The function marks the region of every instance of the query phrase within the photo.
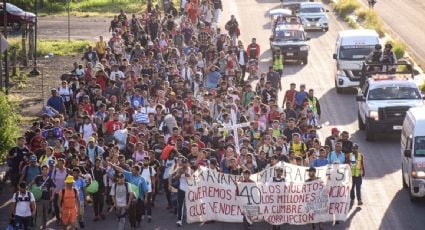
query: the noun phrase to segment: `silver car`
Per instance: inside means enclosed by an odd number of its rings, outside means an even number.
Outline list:
[[[306,2],[300,4],[299,12],[299,16],[302,20],[305,30],[321,30],[328,31],[329,27],[328,21],[328,17],[327,12],[329,12],[330,11],[325,9],[323,4],[319,2]]]

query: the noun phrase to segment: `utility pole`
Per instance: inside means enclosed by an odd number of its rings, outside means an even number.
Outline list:
[[[33,70],[29,73],[33,76],[37,76],[41,74],[40,73],[37,69],[37,40],[38,20],[38,0],[35,0],[35,17],[36,15],[35,21],[34,38],[34,43],[33,60]]]
[[[9,89],[9,74],[8,57],[8,49],[6,48],[4,57],[5,73],[5,92],[7,96]],[[7,21],[6,4],[6,0],[3,0],[3,5],[4,11],[3,16],[4,16],[3,20],[4,28],[4,36],[6,40],[7,38],[8,33],[7,30]]]
[[[67,0],[67,12],[68,16],[67,14],[68,18],[68,42],[70,42],[70,0]]]

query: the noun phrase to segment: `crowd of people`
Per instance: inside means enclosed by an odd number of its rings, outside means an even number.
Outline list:
[[[146,12],[141,15],[126,15],[123,10],[110,22],[111,39],[100,37],[94,46],[87,49],[80,62],[75,62],[71,74],[63,74],[61,85],[53,89],[39,121],[35,122],[8,153],[7,162],[10,167],[8,175],[16,191],[13,195],[10,218],[24,230],[35,224],[36,229],[46,228],[50,215],[54,215],[58,224],[65,228],[84,228],[88,220],[84,214],[90,201],[94,214],[93,222],[102,221],[112,210],[118,219],[118,229],[124,229],[128,218],[132,229],[139,228],[142,221],[152,222],[152,213],[158,199],[166,199],[167,210],[177,216],[177,226],[183,226],[186,179],[201,166],[225,173],[239,175],[258,172],[279,162],[283,162],[310,167],[318,167],[333,163],[347,163],[353,165],[353,189],[351,198],[361,204],[360,188],[364,174],[363,155],[358,152],[358,145],[350,141],[349,134],[334,128],[323,144],[317,130],[320,126],[321,107],[319,100],[305,84],[290,84],[284,95],[283,107],[278,105],[278,93],[283,90],[281,83],[283,63],[274,63],[266,73],[250,72],[258,75],[259,80],[255,87],[246,78],[250,60],[258,60],[261,53],[255,38],[246,46],[239,38],[241,32],[236,17],[231,16],[223,28],[218,27],[223,7],[221,0],[183,0],[179,8],[167,1],[162,12],[148,0]],[[250,125],[236,130],[225,127],[247,122]]]

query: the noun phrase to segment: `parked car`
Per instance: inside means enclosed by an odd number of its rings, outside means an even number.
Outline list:
[[[7,18],[7,25],[12,27],[13,30],[16,31],[20,29],[23,23],[34,23],[36,20],[36,15],[30,12],[27,12],[14,5],[10,3],[6,3],[6,7],[2,4],[4,3],[0,3],[0,25],[3,26],[4,24],[4,18],[5,8],[6,8]]]

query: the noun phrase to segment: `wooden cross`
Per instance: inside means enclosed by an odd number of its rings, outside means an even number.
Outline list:
[[[250,122],[244,122],[246,123],[242,123],[231,125],[226,125],[222,128],[219,128],[219,132],[224,131],[232,130],[233,132],[235,145],[235,149],[238,155],[239,153],[240,155],[239,146],[239,141],[238,132],[238,128],[242,128],[250,126]]]

